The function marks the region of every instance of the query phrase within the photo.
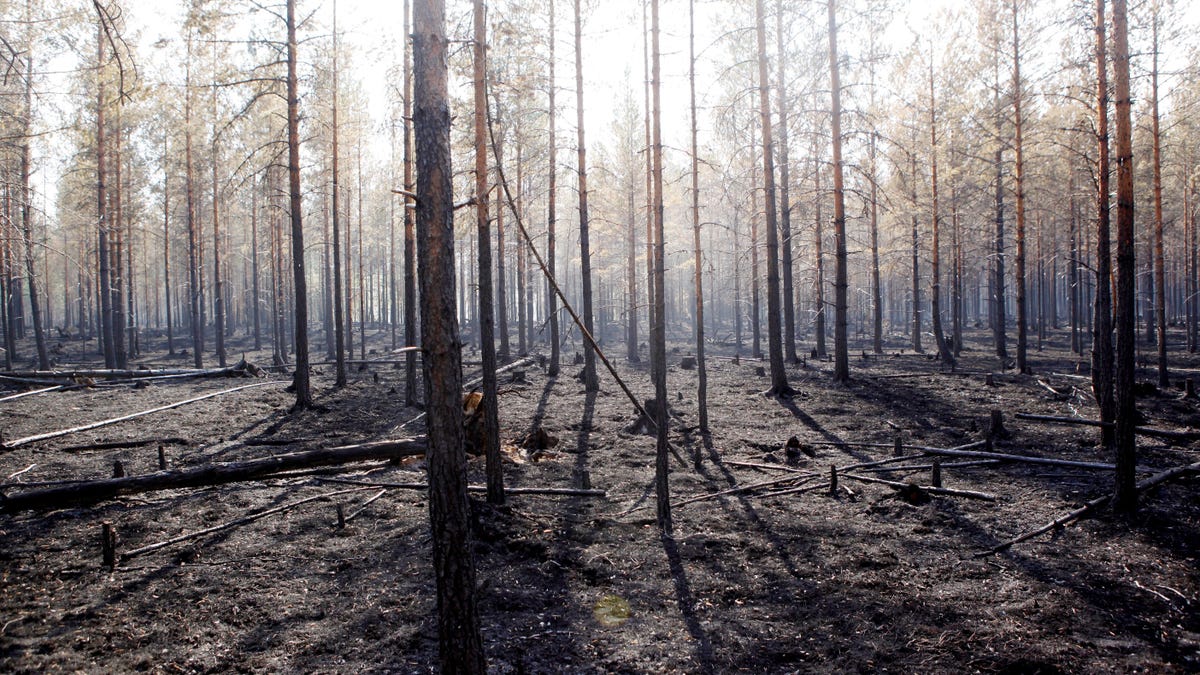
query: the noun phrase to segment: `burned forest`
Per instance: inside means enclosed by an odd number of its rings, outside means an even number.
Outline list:
[[[579,0],[175,0],[0,0],[0,672],[789,673],[1200,673],[1200,291],[1200,8],[1179,0],[643,0],[611,3]]]

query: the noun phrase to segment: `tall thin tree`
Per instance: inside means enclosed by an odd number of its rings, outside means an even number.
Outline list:
[[[453,210],[444,0],[416,0],[413,18],[414,88],[414,125],[417,169],[416,228],[421,270],[421,325],[427,411],[429,504],[434,566],[437,591],[439,657],[442,673],[483,674],[486,669],[475,594],[475,573],[471,537],[461,405],[461,352],[455,302]]]
[[[1132,513],[1138,504],[1135,480],[1136,464],[1136,403],[1134,394],[1136,337],[1135,289],[1134,202],[1130,67],[1127,5],[1126,0],[1113,0],[1113,78],[1115,102],[1117,201],[1117,244],[1116,259],[1117,287],[1115,301],[1116,354],[1114,383],[1116,406],[1115,434],[1116,452],[1116,485],[1114,506],[1119,512]]]
[[[835,256],[835,326],[834,345],[835,356],[834,381],[845,383],[850,380],[848,354],[848,260],[843,170],[842,163],[841,99],[840,68],[837,35],[836,0],[827,0],[831,97],[832,170],[833,174]]]
[[[291,230],[293,283],[295,371],[292,385],[296,398],[293,410],[311,409],[313,403],[310,385],[308,338],[307,281],[305,272],[301,180],[299,122],[299,92],[297,72],[297,49],[295,7],[295,0],[287,0],[287,120],[289,199],[289,211]]]
[[[764,194],[766,221],[768,344],[771,386],[767,393],[780,397],[789,397],[795,393],[788,383],[782,351],[778,225],[772,126],[769,102],[768,64],[766,48],[765,14],[762,0],[755,1],[758,73],[759,109],[761,132]]]
[[[486,457],[487,497],[489,503],[502,504],[505,499],[498,424],[495,328],[492,275],[491,233],[489,223],[489,179],[487,130],[486,55],[486,26],[483,0],[473,0],[473,69],[474,109],[473,113],[474,137],[474,194],[478,240],[478,311],[481,346],[482,374],[482,401],[484,453]]]

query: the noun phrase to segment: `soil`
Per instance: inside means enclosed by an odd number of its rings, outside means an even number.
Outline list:
[[[996,451],[1105,463],[1097,428],[1016,421],[1016,411],[1095,419],[1085,360],[1071,354],[1060,331],[1030,358],[1035,376],[1001,372],[982,331],[970,335],[956,372],[897,345],[878,358],[851,352],[852,383],[834,386],[825,359],[788,366],[794,399],[766,398],[758,359],[731,360],[733,346],[712,345],[708,372],[711,435],[698,430],[694,370],[679,367],[687,346],[671,351],[668,381],[672,410],[674,535],[662,538],[654,521],[654,438],[637,432],[632,404],[605,373],[600,393],[585,396],[568,348],[561,376],[551,380],[537,363],[525,367],[523,381],[501,374],[500,414],[507,486],[601,488],[607,497],[512,495],[502,508],[473,497],[479,610],[490,672],[828,672],[1011,673],[1200,672],[1200,505],[1194,477],[1154,489],[1131,519],[1107,511],[987,558],[972,555],[1049,521],[1112,489],[1111,472],[1011,463],[942,468],[945,487],[991,493],[995,502],[917,494],[907,502],[893,487],[841,477],[837,494],[829,494],[828,468],[887,458],[897,437],[910,446],[956,447],[984,438],[991,410],[1003,410],[1009,436],[995,444]],[[0,672],[433,672],[438,659],[427,501],[422,490],[365,488],[331,480],[414,483],[424,479],[420,458],[393,465],[376,462],[341,468],[342,472],[130,495],[89,507],[0,515]],[[13,496],[39,482],[109,477],[117,459],[129,475],[157,471],[160,444],[171,467],[186,467],[421,433],[420,410],[404,405],[403,371],[388,365],[352,370],[347,388],[332,388],[332,368],[321,364],[313,378],[318,410],[291,414],[288,378],[109,426],[0,451],[0,491]],[[178,380],[89,386],[0,402],[2,433],[9,440],[126,414],[245,384],[243,379]],[[102,523],[113,523],[122,553],[323,493],[331,496],[103,567],[100,543]],[[1166,392],[1145,386],[1138,405],[1150,426],[1181,430],[1200,426],[1200,403],[1184,397],[1181,383]],[[1139,466],[1151,471],[1195,462],[1196,446],[1140,437]],[[645,364],[617,364],[638,397],[652,397]],[[540,427],[560,442],[536,454],[515,444]],[[150,367],[187,367],[191,360],[162,350],[136,361]],[[867,473],[858,474],[929,485],[929,469]],[[683,504],[686,499],[789,476],[796,480]],[[1173,376],[1185,378],[1200,360],[1180,353]],[[63,360],[91,359],[91,349],[72,341]],[[391,339],[380,332],[369,343],[380,359]],[[483,484],[483,459],[472,459],[471,483]],[[265,366],[270,353],[247,351],[247,358]],[[355,517],[338,529],[336,505]],[[116,441],[148,443],[137,447],[101,447]],[[794,435],[801,453],[785,448]]]

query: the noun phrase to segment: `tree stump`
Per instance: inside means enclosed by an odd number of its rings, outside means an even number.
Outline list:
[[[838,490],[838,478],[836,465],[832,464],[830,466],[830,487],[829,494],[836,497]]]
[[[158,464],[160,470],[167,470],[167,463],[164,446],[160,445],[158,447]]]
[[[932,465],[931,485],[938,488],[943,487],[941,467],[940,460],[934,458]]]
[[[993,441],[1002,440],[1007,438],[1011,435],[1004,427],[1002,410],[992,410],[990,414],[990,418],[988,430],[988,440]]]
[[[755,372],[758,377],[765,377],[766,375],[765,368],[762,366],[757,366]]]
[[[101,540],[103,565],[111,570],[115,569],[116,561],[117,557],[116,552],[116,532],[111,522],[106,521],[102,523],[102,533]]]
[[[986,386],[992,387],[996,386],[995,380],[993,374],[989,372],[986,376],[985,382]]]
[[[121,478],[126,476],[122,461],[120,460],[114,460],[113,467],[112,478]]]
[[[894,440],[894,457],[900,457],[904,456],[904,450],[901,436],[897,435]]]
[[[694,370],[697,366],[697,359],[693,356],[684,356],[680,362],[680,368],[687,370]]]
[[[1193,378],[1187,378],[1185,381],[1185,398],[1190,399],[1196,399],[1197,397]]]

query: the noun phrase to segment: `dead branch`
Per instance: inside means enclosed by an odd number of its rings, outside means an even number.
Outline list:
[[[1086,503],[1081,507],[1055,519],[1043,526],[1008,540],[990,549],[974,554],[972,558],[982,558],[1004,551],[1016,544],[1023,542],[1055,529],[1061,528],[1079,519],[1105,505],[1112,499],[1112,495],[1108,494],[1094,499]],[[1189,465],[1181,466],[1166,470],[1142,480],[1136,484],[1136,491],[1140,493],[1152,487],[1191,474],[1200,472],[1200,462],[1196,462]]]
[[[345,516],[343,523],[348,523],[356,517],[365,511],[367,507],[385,495],[387,491],[386,489],[380,489],[377,493],[363,502],[356,510]]]
[[[233,520],[214,526],[193,532],[184,534],[162,541],[135,549],[120,555],[120,560],[125,561],[144,554],[153,552],[180,542],[198,538],[235,527],[253,522],[264,517],[292,509],[305,504],[343,494],[363,491],[367,489],[360,487],[335,491],[302,499]]]
[[[0,398],[0,402],[4,402],[26,397],[60,390],[65,388],[65,385],[58,385],[40,389],[17,393]]]
[[[919,489],[930,494],[943,496],[967,498],[988,501],[996,501],[997,497],[989,493],[930,486],[914,486]],[[853,474],[839,473],[839,477],[870,483],[882,484],[899,489],[910,489],[914,484]]]
[[[0,443],[0,450],[11,450],[30,443],[59,437],[94,429],[172,409],[211,398],[255,387],[265,386],[273,384],[281,384],[278,382],[261,382],[253,384],[244,385],[192,398],[124,416],[113,418],[66,429],[44,433]]]
[[[66,380],[77,381],[87,379],[135,379],[169,377],[194,377],[198,378],[217,377],[243,377],[252,375],[256,367],[243,360],[236,364],[224,368],[202,369],[175,368],[165,369],[95,369],[73,370],[47,370],[14,371],[4,374],[9,377],[31,380]]]
[[[237,462],[220,463],[187,469],[168,470],[137,476],[86,481],[62,486],[31,490],[12,495],[0,494],[0,513],[12,513],[24,510],[40,510],[93,504],[121,495],[161,490],[207,486],[269,478],[286,471],[376,459],[389,459],[425,453],[426,447],[424,437],[407,439],[380,441],[293,453]]]
[[[922,464],[920,465],[890,466],[880,466],[862,469],[866,472],[871,473],[878,472],[901,471],[908,471],[931,470],[934,464]],[[977,460],[970,461],[940,464],[940,467],[944,469],[951,468],[962,468],[991,465],[999,464],[1001,460]],[[901,459],[912,459],[908,457]]]
[[[751,462],[745,462],[725,459],[720,462],[727,465],[751,468],[776,470],[794,473],[811,473],[811,472],[796,468],[783,465]]]
[[[1042,465],[1101,470],[1115,470],[1115,465],[1106,463],[1088,462],[1047,458],[1035,456],[1020,455],[983,451],[926,448],[923,452],[929,455],[951,456],[956,457],[982,459],[992,459]]]
[[[506,487],[505,494],[545,495],[607,498],[607,492],[603,490],[562,488]],[[319,479],[323,482],[384,488],[414,490],[427,490],[429,486],[425,483],[407,483],[380,481],[361,481],[333,478]],[[486,486],[480,485],[468,485],[468,491],[474,493],[486,493]]]
[[[740,486],[683,500],[672,505],[672,508],[678,508],[684,505],[690,504],[713,499],[722,496],[790,482],[803,478],[810,478],[818,475],[810,471],[808,472],[793,474],[782,478],[758,482]]]
[[[1015,418],[1025,420],[1052,423],[1081,425],[1099,427],[1112,427],[1113,423],[1078,418],[1030,414],[1026,413],[1016,413]],[[1135,427],[1135,432],[1140,435],[1153,437],[1182,442],[1187,442],[1200,439],[1200,431],[1178,431],[1141,426]]]

